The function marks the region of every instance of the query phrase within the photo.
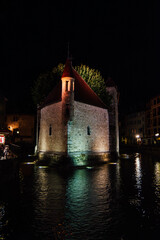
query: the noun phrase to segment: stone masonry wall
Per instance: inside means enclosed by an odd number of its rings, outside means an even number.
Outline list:
[[[62,102],[60,102],[44,107],[41,111],[40,131],[39,140],[39,151],[46,152],[52,152],[63,153],[67,151],[67,126],[64,126],[64,124],[62,124]]]
[[[75,152],[92,152],[96,153],[107,152],[109,151],[109,122],[108,113],[107,109],[104,109],[75,101],[74,104],[74,116],[73,121],[68,122],[68,152],[72,153]]]
[[[119,154],[119,134],[118,117],[118,102],[117,91],[115,87],[107,87],[107,90],[112,97],[112,101],[111,108],[109,112],[109,120],[110,138],[110,152],[114,152],[118,154]]]

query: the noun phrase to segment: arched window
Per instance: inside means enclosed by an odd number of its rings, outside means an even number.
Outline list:
[[[53,135],[52,134],[52,127],[50,123],[49,130],[49,136]]]
[[[87,135],[90,135],[91,133],[90,127],[88,125],[87,127]]]

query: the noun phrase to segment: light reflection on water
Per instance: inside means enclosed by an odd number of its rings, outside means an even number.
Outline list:
[[[73,171],[58,170],[47,168],[40,168],[34,165],[30,165],[22,166],[21,172],[22,176],[19,185],[14,185],[10,190],[6,189],[0,196],[0,239],[64,239],[68,240],[89,239],[118,239],[143,239],[145,236],[148,239],[155,239],[156,234],[159,234],[160,214],[160,163],[147,158],[147,156],[136,155],[135,159],[128,159],[120,160],[115,164],[106,164],[98,167],[72,170]]]

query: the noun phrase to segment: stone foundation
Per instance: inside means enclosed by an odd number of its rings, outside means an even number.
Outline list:
[[[106,163],[110,160],[110,155],[108,152],[102,153],[93,153],[89,152],[79,153],[72,153],[68,155],[62,153],[44,152],[40,152],[39,155],[39,160],[37,164],[40,165],[45,165],[52,166],[52,167],[56,166],[67,167],[65,166],[72,167],[78,167],[93,166]]]

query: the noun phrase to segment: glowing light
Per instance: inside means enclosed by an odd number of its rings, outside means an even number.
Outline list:
[[[4,144],[5,140],[5,139],[4,135],[1,135],[0,138],[0,143],[3,144]]]
[[[24,162],[21,164],[28,165],[32,165],[36,163],[38,161],[34,161],[32,162]]]
[[[39,166],[39,168],[43,169],[48,168],[48,166]]]
[[[88,166],[85,168],[89,169],[93,169],[93,167]]]
[[[10,131],[13,131],[13,127],[11,126],[8,127]]]
[[[159,133],[156,133],[155,136],[158,137],[159,135]]]
[[[138,133],[135,137],[138,139],[139,137],[140,139],[140,135]]]

